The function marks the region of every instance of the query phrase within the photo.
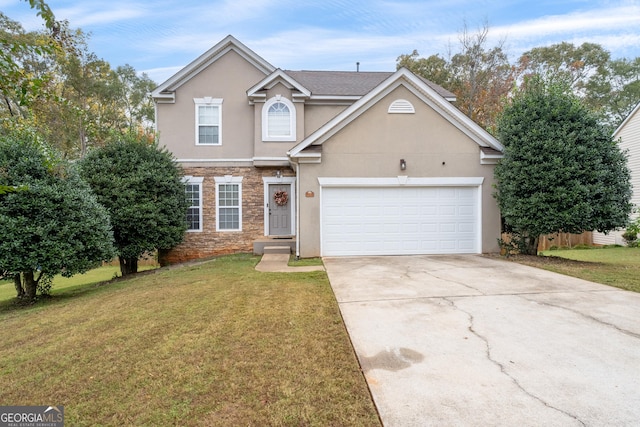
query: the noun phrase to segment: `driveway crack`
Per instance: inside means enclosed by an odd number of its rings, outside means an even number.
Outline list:
[[[504,365],[492,357],[491,350],[491,346],[488,339],[477,331],[474,327],[475,319],[472,313],[462,309],[456,305],[455,301],[449,298],[445,297],[442,299],[449,303],[454,309],[466,314],[469,319],[469,323],[468,330],[485,344],[485,355],[488,360],[499,368],[501,373],[510,379],[516,386],[519,389],[528,396],[538,401],[547,407],[574,419],[582,425],[586,427],[586,424],[576,416],[566,411],[552,405],[529,391],[513,376],[509,373]]]
[[[564,306],[544,301],[540,301],[533,299],[520,295],[520,297],[528,301],[536,303],[542,305],[556,308],[568,311],[578,315],[587,319],[591,321],[614,329],[622,334],[630,336],[634,338],[640,338],[640,334],[622,328],[612,323],[607,322],[590,315],[584,313],[580,311]]]
[[[481,295],[486,295],[486,294],[477,288],[473,287],[468,284],[461,281],[457,281],[441,277],[435,274],[430,271],[425,271],[423,272],[439,280],[456,284],[467,288],[473,290],[477,292]],[[407,275],[409,274],[408,272]]]

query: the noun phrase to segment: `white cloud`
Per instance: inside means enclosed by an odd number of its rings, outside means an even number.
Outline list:
[[[507,34],[511,37],[526,37],[556,34],[564,34],[579,31],[606,31],[610,32],[619,31],[623,28],[633,28],[637,30],[640,26],[640,6],[633,5],[614,8],[597,9],[581,12],[577,12],[561,15],[545,16],[537,19],[515,23],[511,25],[492,28],[494,32]]]
[[[182,65],[169,67],[156,68],[145,70],[139,70],[138,73],[146,73],[150,79],[159,84],[164,82],[183,68],[186,64]]]
[[[83,3],[75,7],[61,8],[54,11],[57,19],[68,19],[72,27],[76,28],[91,27],[89,26],[110,24],[126,20],[131,20],[140,18],[148,14],[144,7],[133,3],[119,3],[115,2],[105,3],[100,3],[91,2],[87,3]]]

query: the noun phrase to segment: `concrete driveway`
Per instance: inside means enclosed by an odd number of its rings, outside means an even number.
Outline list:
[[[640,294],[625,291],[497,259],[471,255],[467,256],[420,256],[341,258],[325,258],[324,263],[347,328],[384,426],[640,426]]]

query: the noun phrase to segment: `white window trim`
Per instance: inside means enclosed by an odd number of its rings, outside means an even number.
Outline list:
[[[235,232],[242,231],[243,218],[242,213],[242,185],[243,177],[234,177],[230,175],[214,177],[216,188],[215,195],[216,193],[216,232]],[[219,220],[220,217],[219,212],[220,207],[219,200],[219,186],[225,184],[238,184],[239,212],[239,229],[220,229],[220,225]]]
[[[199,229],[189,229],[185,231],[189,232],[203,232],[203,201],[202,196],[203,192],[202,185],[204,177],[184,176],[182,180],[184,184],[198,184],[199,194],[199,207],[198,205],[199,213]]]
[[[195,145],[200,146],[222,146],[222,107],[223,99],[221,98],[203,97],[205,98],[194,98],[195,110]],[[199,142],[199,106],[218,106],[218,144],[208,144]]]
[[[296,141],[296,109],[293,103],[280,95],[277,95],[270,99],[263,105],[262,112],[262,140],[266,142],[283,142]],[[270,107],[274,104],[280,102],[284,104],[289,108],[290,114],[290,132],[289,136],[270,137],[268,134],[268,112]]]

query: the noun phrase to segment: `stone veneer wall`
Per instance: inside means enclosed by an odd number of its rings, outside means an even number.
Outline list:
[[[160,251],[159,256],[160,265],[165,265],[203,258],[226,254],[244,252],[249,253],[253,251],[253,241],[264,236],[264,185],[261,177],[274,177],[277,170],[281,170],[283,176],[294,176],[294,172],[289,168],[222,167],[183,167],[184,176],[204,177],[202,185],[203,232],[187,232],[184,241],[176,247],[168,251]],[[216,185],[214,177],[226,175],[237,177],[242,176],[242,231],[236,231],[216,232]]]

